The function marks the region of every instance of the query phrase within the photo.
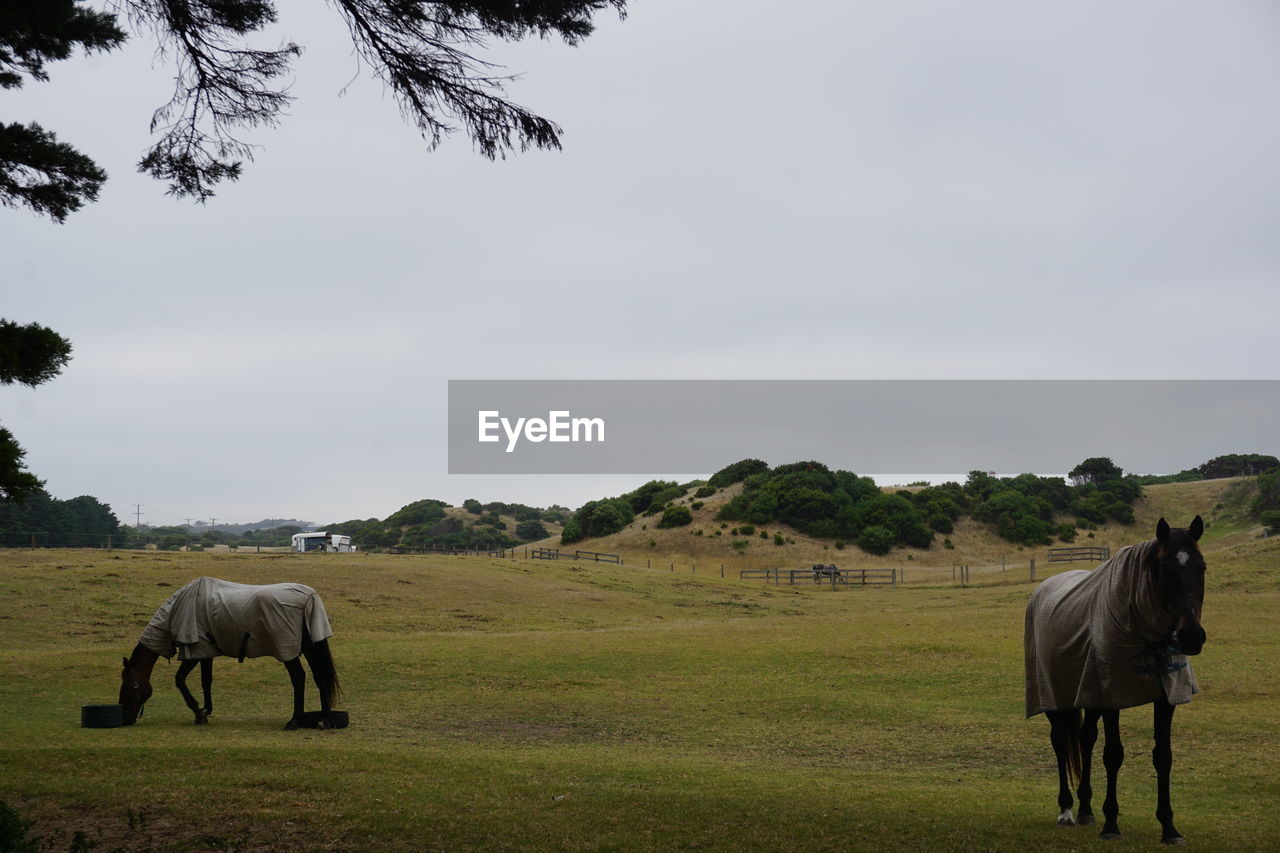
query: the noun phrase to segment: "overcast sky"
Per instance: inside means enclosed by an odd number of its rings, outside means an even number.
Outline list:
[[[419,497],[575,505],[638,485],[635,477],[448,476],[445,441],[447,380],[562,378],[1278,378],[1280,359],[1280,13],[1273,2],[812,2],[633,0],[627,21],[604,13],[595,34],[576,50],[558,43],[496,44],[486,56],[525,76],[507,89],[511,98],[564,126],[564,149],[487,162],[460,133],[431,153],[371,72],[356,63],[341,18],[323,2],[281,2],[281,20],[260,45],[291,39],[307,48],[295,65],[292,106],[280,127],[247,135],[262,147],[243,175],[204,207],[165,197],[163,185],[135,173],[152,111],[168,98],[172,72],[141,33],[118,52],[52,64],[51,82],[0,93],[0,119],[41,122],[111,173],[99,201],[58,224],[0,207],[0,317],[50,326],[72,340],[75,357],[61,377],[36,389],[0,388],[0,418],[28,451],[27,462],[55,497],[99,496],[130,524],[140,502],[143,521],[380,518]],[[956,459],[957,472],[982,462]]]

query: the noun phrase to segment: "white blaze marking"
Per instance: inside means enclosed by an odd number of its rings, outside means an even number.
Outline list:
[[[1184,549],[1177,552],[1176,557],[1180,565],[1185,567],[1189,563],[1190,557],[1188,551]]]

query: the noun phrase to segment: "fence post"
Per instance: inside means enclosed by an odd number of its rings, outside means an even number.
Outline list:
[[[720,564],[720,575],[722,579],[725,576],[724,571],[724,564]]]
[[[1030,580],[1036,580],[1035,563],[1035,559],[1033,556],[1030,560]]]

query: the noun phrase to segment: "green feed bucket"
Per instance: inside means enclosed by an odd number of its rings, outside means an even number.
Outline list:
[[[123,707],[119,704],[110,704],[94,705],[82,705],[81,714],[81,726],[89,728],[107,728],[123,726]]]

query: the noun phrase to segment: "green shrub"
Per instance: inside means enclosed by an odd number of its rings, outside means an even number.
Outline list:
[[[444,517],[444,510],[448,506],[445,502],[431,499],[425,499],[408,504],[386,518],[386,525],[393,527],[403,527],[434,522]]]
[[[857,543],[861,549],[871,554],[882,555],[888,554],[895,542],[896,538],[893,531],[880,525],[871,525],[863,529],[858,538]]]
[[[688,507],[676,505],[667,507],[664,511],[662,518],[658,523],[658,527],[663,528],[668,528],[687,525],[692,522],[692,513]]]
[[[731,547],[735,550],[741,552],[745,551],[749,544],[749,540],[736,540],[731,543]]]
[[[536,520],[521,521],[516,528],[516,534],[518,538],[527,541],[536,540],[546,538],[549,534],[544,525],[540,522]]]
[[[699,488],[695,491],[694,496],[696,498],[706,498],[712,496],[717,492],[717,488],[707,485]]]
[[[1068,523],[1061,523],[1057,529],[1057,536],[1060,541],[1067,543],[1074,542],[1076,537],[1076,528],[1074,524]]]
[[[721,488],[745,480],[748,476],[769,471],[769,466],[765,462],[755,459],[745,459],[729,465],[712,475],[708,482],[708,487]]]
[[[1280,534],[1280,510],[1271,510],[1261,513],[1260,520],[1266,528],[1269,535]]]
[[[780,546],[786,544],[786,539],[779,533],[775,533],[773,540],[775,545]]]

